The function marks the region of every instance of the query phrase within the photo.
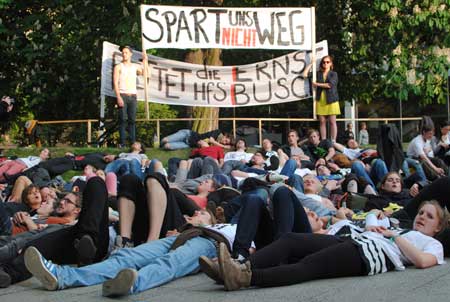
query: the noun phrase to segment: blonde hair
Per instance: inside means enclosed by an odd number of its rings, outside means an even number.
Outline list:
[[[440,232],[439,230],[438,234],[442,232],[448,226],[449,220],[449,213],[446,208],[443,208],[440,203],[436,200],[430,200],[426,201],[423,201],[420,205],[418,209],[418,212],[424,206],[428,204],[434,206],[436,210],[438,216],[439,222]]]

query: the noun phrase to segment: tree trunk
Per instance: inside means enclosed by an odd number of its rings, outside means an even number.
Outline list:
[[[217,129],[219,126],[218,120],[219,116],[219,108],[211,107],[193,107],[192,113],[192,117],[201,119],[193,122],[192,129],[197,132],[202,133]],[[220,57],[222,50],[220,49],[198,49],[189,51],[186,55],[185,61],[189,63],[216,66],[222,66],[223,64]],[[203,2],[203,6],[223,6],[223,0],[206,0],[201,2]],[[192,3],[196,1],[184,1],[182,5],[196,6]]]

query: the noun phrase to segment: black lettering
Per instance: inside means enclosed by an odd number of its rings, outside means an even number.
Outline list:
[[[206,79],[208,78],[206,65],[204,65],[204,69],[197,70],[196,75],[198,78],[202,79]]]
[[[283,88],[286,92],[286,96],[280,96],[276,90],[274,94],[277,98],[282,99],[287,99],[290,95],[289,88],[284,84],[288,81],[287,80],[286,78],[281,78],[277,80],[277,85]]]
[[[270,45],[273,45],[274,39],[274,13],[271,13],[271,29],[270,33],[267,29],[262,30],[260,27],[258,16],[256,11],[253,14],[253,18],[255,23],[256,31],[257,32],[260,44],[263,45],[267,39],[269,41]]]
[[[157,16],[159,12],[158,10],[154,8],[151,8],[147,10],[145,14],[145,18],[149,21],[154,23],[158,26],[160,30],[160,34],[158,38],[154,39],[152,39],[149,37],[147,37],[143,32],[143,37],[149,41],[155,43],[156,43],[162,40],[164,34],[164,30],[163,27],[160,22],[159,22],[155,19],[154,19],[149,15],[153,12],[155,12]]]
[[[256,64],[256,72],[258,82],[261,78],[260,77],[260,73],[264,74],[267,78],[267,79],[271,80],[272,79],[271,75],[267,72],[264,70],[268,67],[268,63],[265,62],[260,65],[261,64]]]
[[[256,86],[254,82],[253,85],[253,96],[256,102],[257,101],[259,103],[263,103],[267,102],[271,100],[272,88],[272,82],[269,81],[268,84],[268,94],[266,99],[258,99],[257,97]],[[264,89],[263,89],[261,90],[266,90]],[[266,84],[265,86],[267,86]]]
[[[220,18],[220,14],[226,13],[228,11],[225,9],[208,9],[208,13],[212,13],[216,15],[216,24],[215,37],[215,41],[218,45],[220,42],[220,28],[221,30],[220,23],[221,25]]]
[[[176,86],[176,82],[170,82],[170,77],[174,77],[176,78],[178,76],[166,73],[165,77],[166,85],[166,94],[165,94],[167,98],[178,99],[179,99],[179,97],[175,95],[170,95],[169,93],[170,87],[172,87]]]
[[[221,102],[225,100],[227,96],[226,90],[223,88],[221,84],[227,85],[225,84],[227,83],[222,82],[218,82],[217,85],[218,90],[219,90],[223,93],[223,97],[222,98],[218,98],[217,95],[217,93],[214,93],[213,97],[215,101]]]
[[[253,20],[251,16],[250,17],[251,12],[249,11],[245,11],[245,26],[249,27],[253,25]]]
[[[235,84],[234,87],[234,93],[237,106],[238,105],[244,105],[249,103],[250,102],[250,98],[246,93],[246,89],[245,85],[241,84]],[[245,99],[243,102],[239,102],[238,99],[238,95],[241,95],[245,97]]]
[[[180,33],[182,30],[186,30],[190,41],[192,41],[192,37],[190,32],[189,27],[184,11],[181,11],[179,16],[177,32],[176,33],[176,40],[178,43]],[[183,26],[182,24],[183,22]]]
[[[219,75],[219,70],[213,70],[213,72],[212,79],[219,80],[221,79]]]
[[[233,76],[234,74],[233,80],[237,82],[250,82],[253,80],[250,78],[243,78],[238,75],[246,73],[248,73],[244,70],[239,69],[239,67],[233,67]]]
[[[287,28],[283,26],[282,25],[282,21],[280,18],[283,16],[285,16],[285,12],[279,12],[275,14],[277,15],[276,16],[278,28],[278,37],[277,41],[278,45],[288,46],[289,45],[289,41],[283,41],[282,38],[282,34],[285,32],[287,32]]]
[[[296,10],[289,13],[289,19],[290,29],[291,41],[292,45],[302,45],[304,42],[304,27],[303,25],[294,27],[293,29],[294,17],[295,14],[299,14],[303,13],[299,10]],[[296,41],[295,36],[296,29],[301,29],[300,34],[300,40],[298,41]],[[299,20],[302,18],[298,17],[295,19]]]
[[[294,61],[301,63],[301,65],[299,64],[295,64],[295,66],[300,65],[301,67],[301,69],[297,71],[293,70],[291,70],[291,73],[300,75],[301,74],[302,74],[306,66],[306,62],[304,56],[304,52],[300,51],[296,52],[292,57]]]
[[[210,92],[213,90],[209,87],[216,85],[215,84],[214,82],[208,82],[206,86],[207,100],[208,105],[210,102]]]
[[[155,66],[152,68],[158,70],[158,77],[157,75],[158,81],[158,91],[162,91],[163,80],[162,77],[162,71],[168,71],[168,69],[166,68],[161,67],[157,66]]]
[[[171,70],[176,71],[181,73],[181,91],[185,91],[185,73],[192,73],[192,70],[188,69],[180,68],[174,68]]]
[[[291,89],[293,96],[297,97],[298,99],[302,99],[307,97],[307,95],[305,94],[300,95],[295,92],[295,84],[298,79],[304,83],[300,83],[299,86],[302,84],[304,85],[305,83],[304,79],[302,77],[298,76],[294,78],[291,83]]]
[[[273,77],[273,78],[277,78],[277,66],[284,72],[284,76],[285,75],[289,74],[289,58],[286,54],[286,56],[284,56],[285,60],[284,64],[275,60],[272,61]]]
[[[238,20],[237,16],[233,11],[229,11],[228,13],[229,23],[231,26],[237,26],[238,24]],[[235,18],[232,18],[233,17]]]
[[[172,33],[171,26],[172,26],[176,23],[177,19],[176,15],[174,12],[170,11],[167,11],[161,14],[165,18],[167,31],[167,42],[170,43],[172,42]]]
[[[193,15],[194,19],[195,43],[199,43],[200,37],[199,31],[200,32],[202,33],[206,43],[210,42],[204,30],[201,25],[201,23],[205,21],[207,17],[205,11],[202,9],[195,9],[189,14]],[[203,15],[201,19],[199,21],[199,13],[202,13]]]
[[[194,99],[197,100],[198,100],[198,93],[201,93],[202,95],[202,100],[205,100],[205,82],[201,83],[201,89],[196,88],[198,87],[198,83],[196,81],[194,84]]]

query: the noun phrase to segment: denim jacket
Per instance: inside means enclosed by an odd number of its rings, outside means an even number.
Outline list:
[[[320,100],[321,94],[323,89],[325,90],[327,101],[328,104],[333,103],[339,100],[338,89],[337,91],[338,81],[338,76],[336,72],[330,70],[328,73],[327,77],[324,81],[323,77],[323,73],[318,71],[317,76],[317,82],[320,83],[326,83],[330,84],[331,88],[327,89],[319,87],[317,87],[316,100]]]

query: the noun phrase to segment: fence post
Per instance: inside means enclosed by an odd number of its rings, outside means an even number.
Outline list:
[[[156,120],[157,126],[157,134],[156,132],[158,141],[159,142],[161,141],[160,136],[160,120],[158,119]]]
[[[258,121],[259,125],[258,123],[259,133],[259,145],[263,144],[262,143],[262,121],[260,118]]]
[[[234,117],[233,119],[233,137],[237,138],[236,137],[236,121]]]
[[[89,146],[90,146],[92,134],[92,127],[91,120],[87,120],[87,141]]]

